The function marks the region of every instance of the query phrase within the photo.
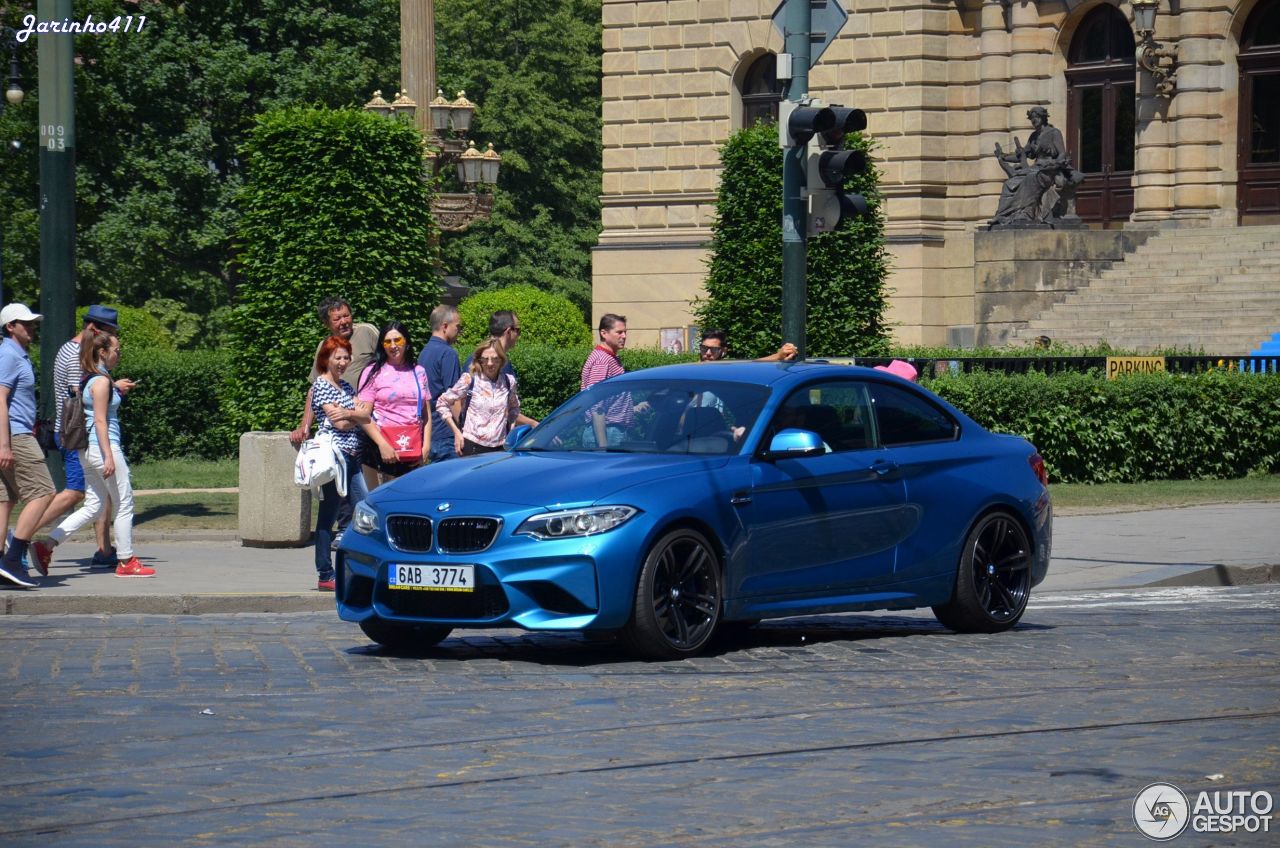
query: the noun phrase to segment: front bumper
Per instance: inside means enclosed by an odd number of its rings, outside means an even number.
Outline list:
[[[514,626],[532,630],[614,629],[623,626],[629,617],[637,572],[636,551],[643,551],[643,529],[636,520],[609,532],[581,538],[542,540],[513,534],[525,516],[506,516],[495,540],[486,550],[472,553],[442,553],[435,544],[429,552],[398,551],[386,536],[385,521],[376,533],[364,536],[351,530],[344,534],[338,565],[336,598],[339,617],[356,623],[373,617],[390,621],[444,625],[456,628]],[[475,566],[474,589],[466,592],[389,588],[388,567],[395,563]]]

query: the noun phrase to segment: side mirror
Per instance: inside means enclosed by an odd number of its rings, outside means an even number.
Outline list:
[[[820,437],[815,433],[810,431],[797,429],[784,429],[776,434],[771,440],[766,458],[771,460],[825,455],[826,450]]]
[[[504,449],[509,451],[529,433],[533,429],[531,425],[525,424],[514,426],[506,437],[504,444]]]

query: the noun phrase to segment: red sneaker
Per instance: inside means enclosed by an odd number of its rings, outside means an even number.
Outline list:
[[[48,576],[53,553],[52,547],[40,541],[36,541],[32,545],[36,561],[36,567],[42,576]]]
[[[317,587],[318,591],[336,591],[336,582],[335,578],[330,578],[326,580],[318,580]]]
[[[154,577],[155,573],[155,569],[143,565],[136,556],[132,556],[127,561],[120,563],[117,567],[115,572],[116,576]]]

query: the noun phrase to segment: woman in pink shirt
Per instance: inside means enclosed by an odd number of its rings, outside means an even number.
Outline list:
[[[456,451],[463,456],[503,450],[506,436],[521,410],[514,375],[501,373],[507,359],[501,340],[491,337],[475,349],[470,368],[452,387],[441,394],[436,403],[437,412],[453,431]],[[460,401],[456,417],[451,405]]]
[[[425,370],[418,364],[407,331],[401,323],[392,321],[382,328],[373,363],[366,367],[359,379],[356,399],[373,404],[373,419],[364,429],[369,438],[363,459],[365,479],[370,490],[421,465],[422,458],[429,454],[431,430],[429,413],[431,401]],[[413,431],[420,433],[420,451],[412,446]]]

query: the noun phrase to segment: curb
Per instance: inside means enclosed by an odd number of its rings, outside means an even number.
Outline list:
[[[124,614],[153,615],[189,615],[243,613],[281,613],[334,611],[335,603],[332,593],[311,592],[303,594],[206,594],[121,596],[111,595],[92,595],[58,596],[38,593],[14,592],[3,595],[1,615],[101,615]]]
[[[1232,566],[1218,565],[1144,584],[1141,588],[1174,587],[1217,587],[1248,586],[1275,583],[1280,583],[1280,564],[1254,566]]]

